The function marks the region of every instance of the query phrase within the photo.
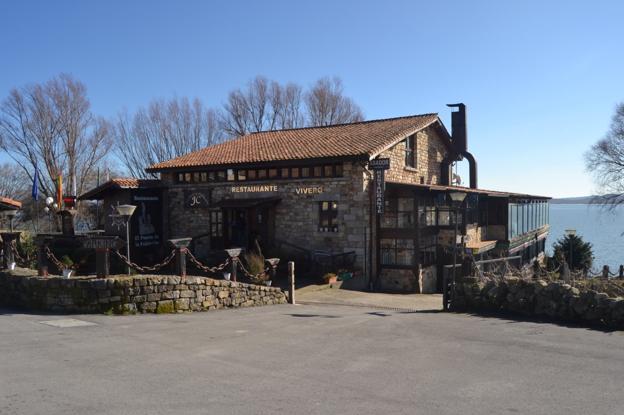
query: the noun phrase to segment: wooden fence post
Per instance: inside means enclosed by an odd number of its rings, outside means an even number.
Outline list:
[[[609,267],[608,265],[604,265],[603,267],[602,276],[603,278],[608,279],[609,277]]]
[[[624,278],[624,265],[620,265],[619,268],[619,278]]]
[[[288,264],[288,274],[289,286],[288,290],[289,294],[289,303],[294,305],[295,303],[296,305],[295,294],[295,265],[294,261],[289,261]]]

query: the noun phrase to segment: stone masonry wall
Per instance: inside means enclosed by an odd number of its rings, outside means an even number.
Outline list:
[[[405,165],[405,141],[401,141],[393,147],[380,154],[379,158],[390,158],[390,170],[386,172],[386,181],[414,184],[440,184],[441,164],[448,151],[442,139],[436,131],[432,128],[427,128],[417,133],[416,148],[416,166],[413,168]]]
[[[453,309],[458,310],[475,310],[506,311],[518,313],[530,316],[545,316],[553,319],[594,324],[603,325],[624,329],[624,298],[620,297],[614,298],[605,293],[592,290],[582,290],[560,281],[531,280],[514,277],[506,277],[502,279],[483,280],[473,277],[464,277],[462,281],[456,285],[456,298],[452,301]]]
[[[113,277],[104,279],[84,278],[69,279],[15,276],[8,273],[0,273],[0,306],[10,306],[33,310],[66,313],[104,313],[123,314],[146,313],[169,313],[187,311],[204,311],[216,309],[245,307],[286,303],[286,294],[279,288],[247,284],[201,277],[158,276],[152,275]]]
[[[300,179],[235,182],[213,184],[181,185],[169,183],[168,193],[169,231],[170,238],[195,237],[208,234],[209,228],[209,209],[191,209],[186,206],[185,198],[189,193],[211,191],[213,204],[225,199],[236,199],[277,197],[281,200],[275,206],[275,238],[312,250],[325,250],[337,253],[355,251],[357,256],[357,265],[364,269],[365,247],[365,233],[369,223],[368,212],[369,197],[366,190],[367,176],[362,166],[346,162],[343,166],[343,177],[322,179]],[[337,232],[319,232],[319,204],[323,201],[338,201]],[[271,191],[263,192],[234,192],[233,187],[254,185],[270,187]],[[303,194],[300,189],[317,189],[313,192]]]

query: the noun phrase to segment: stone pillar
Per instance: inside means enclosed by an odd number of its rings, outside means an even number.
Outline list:
[[[96,274],[98,278],[107,278],[110,274],[110,248],[95,248],[96,256]]]
[[[186,276],[186,253],[189,246],[192,240],[191,238],[181,238],[179,239],[174,239],[168,240],[169,245],[175,250],[175,270],[176,274],[182,277]]]
[[[238,248],[234,248],[236,249],[230,249],[226,250],[226,252],[229,256],[231,260],[231,280],[235,282],[237,281],[237,272],[238,264],[237,262],[242,251],[242,249]]]
[[[602,277],[606,279],[610,278],[609,277],[609,266],[604,264],[602,272]]]
[[[3,268],[8,269],[11,263],[16,262],[12,246],[19,239],[21,232],[5,232],[0,235],[3,242],[3,259],[2,264]]]
[[[624,278],[624,265],[620,265],[619,268],[619,279]]]

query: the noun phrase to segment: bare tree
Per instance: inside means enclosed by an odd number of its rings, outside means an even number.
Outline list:
[[[29,183],[22,169],[17,165],[9,163],[0,164],[0,196],[11,198],[15,200],[21,200],[27,195],[29,187]]]
[[[69,188],[68,192],[81,194],[90,184],[88,178],[99,163],[106,157],[111,146],[108,123],[91,112],[84,84],[69,75],[62,74],[43,84],[35,84],[11,90],[8,97],[0,104],[0,146],[22,169],[32,182],[35,169],[39,170],[40,187],[44,194],[51,195],[56,193],[57,185],[56,179],[60,173],[65,177]]]
[[[115,151],[128,173],[134,177],[146,177],[145,168],[153,164],[180,156],[218,142],[222,140],[222,135],[220,131],[216,111],[206,108],[200,100],[195,99],[191,102],[188,98],[173,98],[168,100],[154,100],[145,108],[141,108],[131,117],[125,110],[117,118],[115,122],[114,134],[116,143]]]
[[[224,105],[221,117],[221,125],[224,132],[231,136],[241,136],[253,132],[279,129],[280,117],[283,113],[282,104],[282,88],[276,81],[270,81],[264,77],[258,76],[249,82],[245,90],[237,89],[230,92],[227,101]]]
[[[350,98],[344,96],[342,82],[339,78],[329,78],[325,77],[318,80],[313,86],[305,95],[305,100],[309,126],[323,126],[361,121],[365,118],[359,106]]]
[[[624,102],[617,105],[609,130],[605,136],[592,146],[585,156],[586,162],[586,168],[594,177],[595,181],[599,188],[601,194],[595,201],[609,207],[613,207],[624,203]]]

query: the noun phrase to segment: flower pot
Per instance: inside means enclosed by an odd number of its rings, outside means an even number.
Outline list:
[[[224,279],[229,281],[231,277],[231,273],[227,272],[224,272],[223,275]]]
[[[267,280],[266,282],[265,280],[265,285],[270,287],[272,284],[272,280]]]
[[[15,270],[16,264],[15,262],[11,262],[9,265],[9,270],[11,270],[11,271]]]
[[[65,269],[61,271],[64,278],[71,278],[71,276],[73,272],[73,270],[69,269]]]

